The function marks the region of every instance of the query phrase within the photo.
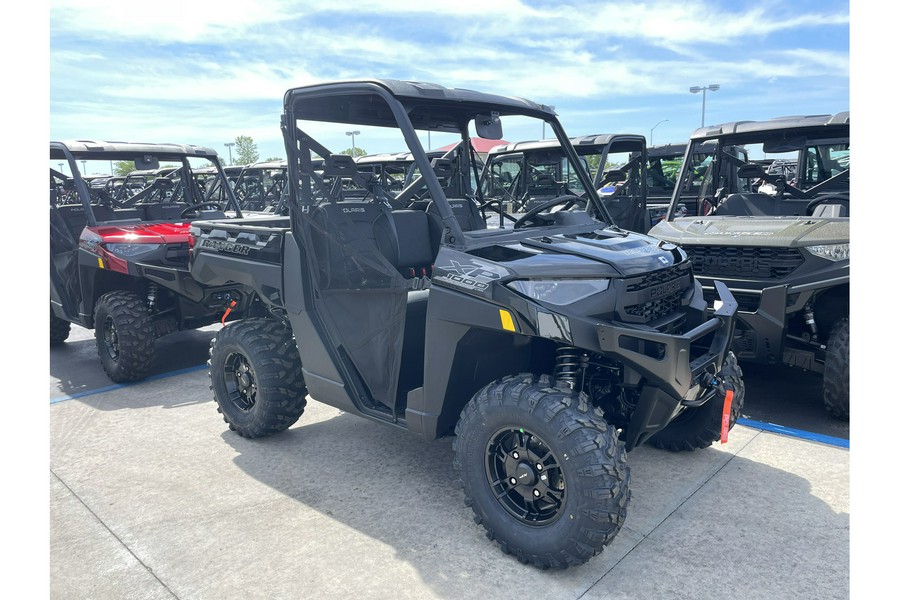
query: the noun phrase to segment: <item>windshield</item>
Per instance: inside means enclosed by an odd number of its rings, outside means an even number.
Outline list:
[[[700,162],[694,161],[691,168],[682,173],[676,196],[687,200],[698,178],[701,182],[696,202],[689,204],[697,210],[694,214],[781,216],[804,215],[811,201],[822,195],[849,195],[849,138],[819,137],[823,133],[814,131],[805,132],[786,143],[784,133],[763,131],[714,141],[715,149]]]

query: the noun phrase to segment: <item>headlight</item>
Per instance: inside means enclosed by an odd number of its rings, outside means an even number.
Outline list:
[[[609,279],[550,279],[546,280],[517,280],[507,284],[510,288],[532,299],[560,306],[571,304],[607,289],[609,284]]]
[[[151,253],[160,248],[160,244],[107,244],[106,249],[110,252],[118,256],[131,258]]]
[[[833,261],[849,260],[849,243],[843,243],[839,244],[810,246],[806,248],[814,255]]]

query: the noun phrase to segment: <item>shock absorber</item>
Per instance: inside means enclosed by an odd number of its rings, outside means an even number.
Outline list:
[[[811,334],[811,339],[813,342],[817,342],[818,330],[813,311],[811,305],[807,304],[804,309],[803,315],[805,320],[806,325],[809,327]]]
[[[154,312],[156,300],[158,292],[158,284],[152,281],[148,283],[147,290],[147,301],[148,309],[151,313]]]
[[[587,357],[583,351],[571,346],[559,346],[556,351],[556,361],[554,369],[554,378],[559,382],[569,386],[572,390],[582,391],[584,382],[584,372],[587,365]]]

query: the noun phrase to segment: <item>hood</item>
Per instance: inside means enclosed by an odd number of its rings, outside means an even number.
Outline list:
[[[850,224],[848,218],[777,217],[757,217],[712,216],[708,217],[687,217],[661,222],[650,230],[649,235],[682,245],[705,245],[771,247],[795,247],[844,243],[849,243]]]
[[[90,229],[100,236],[104,243],[153,244],[172,244],[185,243],[189,241],[190,222],[181,222],[179,223],[144,223],[124,224],[112,226],[102,225]]]
[[[516,259],[504,265],[520,276],[578,277],[585,276],[628,277],[671,267],[686,260],[686,255],[676,246],[645,235],[635,234],[602,236],[592,235],[556,235],[522,240],[519,246],[520,253]]]

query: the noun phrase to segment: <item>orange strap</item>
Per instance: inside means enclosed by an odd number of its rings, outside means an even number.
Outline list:
[[[733,390],[727,390],[726,391],[723,409],[720,442],[723,444],[727,443],[728,439],[728,435],[731,427],[730,418],[731,420],[731,411],[733,395]]]
[[[223,326],[225,325],[225,321],[228,316],[236,304],[236,300],[232,300],[225,312],[224,313],[221,322]]]

